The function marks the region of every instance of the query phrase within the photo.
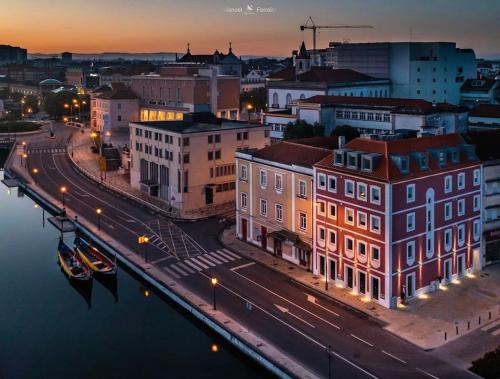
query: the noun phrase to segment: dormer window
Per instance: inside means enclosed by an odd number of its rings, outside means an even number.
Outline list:
[[[373,168],[373,162],[372,157],[368,157],[364,156],[362,158],[362,170],[365,171],[372,172]]]
[[[454,163],[459,163],[459,153],[458,148],[454,147],[450,147],[449,149],[448,147],[449,157],[451,162]]]
[[[406,157],[401,157],[401,159],[400,168],[402,172],[407,172],[409,169],[408,158]]]
[[[409,173],[409,157],[405,155],[394,155],[390,157],[403,175]]]
[[[347,155],[347,167],[351,169],[359,169],[359,153],[357,152],[348,152]]]
[[[342,151],[336,151],[338,150],[334,151],[334,165],[341,166],[345,165],[344,164],[344,152]]]
[[[429,168],[428,161],[428,156],[425,154],[421,154],[419,160],[419,165],[421,170],[426,170]]]

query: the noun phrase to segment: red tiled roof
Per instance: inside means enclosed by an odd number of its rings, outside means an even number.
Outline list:
[[[463,154],[460,154],[460,162],[455,164],[448,162],[444,167],[440,167],[437,162],[431,154],[429,154],[429,170],[420,170],[417,165],[414,159],[410,159],[409,174],[403,174],[392,160],[390,155],[410,155],[411,152],[426,152],[430,149],[434,148],[451,147],[456,147],[466,142],[459,134],[448,134],[446,135],[432,136],[385,141],[358,138],[345,145],[345,148],[354,151],[360,151],[366,153],[376,153],[381,155],[382,157],[372,172],[366,172],[345,167],[333,166],[333,159],[330,155],[318,162],[315,166],[344,172],[386,181],[394,181],[416,177],[425,176],[438,172],[448,170],[451,166],[455,169],[462,166],[464,167],[478,164],[478,160],[472,161],[468,160]]]
[[[327,136],[317,136],[315,137],[311,137],[307,138],[297,139],[288,140],[287,142],[316,147],[332,150],[338,147],[338,136],[333,137]]]
[[[497,81],[494,79],[467,79],[463,84],[461,87],[461,91],[489,91]]]
[[[136,95],[128,88],[122,83],[112,83],[105,85],[101,86],[94,90],[95,98],[112,100],[127,99],[138,99],[138,96]]]
[[[480,105],[469,112],[469,116],[475,117],[494,118],[500,118],[500,105],[486,104],[482,104]]]
[[[291,80],[295,78],[295,67],[291,66],[289,66],[278,71],[270,74],[267,78],[270,79]]]
[[[296,141],[286,141],[263,148],[256,151],[252,154],[254,157],[284,164],[312,168],[313,165],[325,157],[331,155],[332,150],[308,145],[303,143],[300,143]]]
[[[402,111],[412,111],[422,113],[427,113],[435,111],[455,111],[459,110],[459,107],[448,103],[432,103],[428,101],[420,99],[392,98],[368,97],[338,96],[317,95],[310,98],[298,101],[301,103],[308,103],[326,105],[355,105],[375,107],[387,107],[401,110]]]

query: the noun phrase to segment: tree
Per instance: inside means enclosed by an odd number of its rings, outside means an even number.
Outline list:
[[[263,87],[261,88],[257,88],[247,92],[242,93],[240,96],[240,108],[246,108],[247,105],[250,104],[254,110],[258,111],[266,109],[266,91]]]
[[[496,379],[500,378],[500,346],[495,350],[485,354],[482,358],[472,362],[472,366],[470,370],[482,377],[488,379]]]
[[[346,140],[346,142],[348,142],[360,136],[360,133],[354,128],[348,125],[339,125],[332,131],[331,136],[344,136]]]
[[[312,125],[303,120],[296,120],[296,123],[289,123],[286,128],[283,134],[283,140],[298,139],[319,136],[324,136],[324,128],[321,124],[316,123]]]
[[[39,101],[37,97],[33,95],[28,95],[24,98],[24,102],[22,106],[22,112],[25,116],[26,115],[34,114],[39,112]]]
[[[72,104],[74,98],[78,100],[78,96],[74,93],[70,91],[62,91],[57,93],[50,93],[45,96],[44,101],[44,109],[47,114],[57,119],[60,119],[64,116],[69,114],[69,109],[70,108],[65,108],[65,104],[68,104],[68,107]]]

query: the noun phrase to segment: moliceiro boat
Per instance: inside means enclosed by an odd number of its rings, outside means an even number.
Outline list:
[[[109,258],[103,253],[83,239],[79,237],[76,237],[74,243],[76,251],[83,262],[93,271],[100,274],[108,275],[112,275],[116,274],[116,263]]]
[[[73,279],[81,281],[86,281],[91,279],[91,272],[88,267],[84,264],[76,252],[66,245],[62,239],[60,239],[58,247],[58,259],[62,269],[70,279]]]

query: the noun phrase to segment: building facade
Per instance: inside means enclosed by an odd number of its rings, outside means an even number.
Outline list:
[[[244,150],[236,153],[236,171],[238,176],[236,183],[236,227],[238,239],[258,246],[269,253],[307,269],[312,269],[313,206],[312,198],[313,192],[313,164],[330,154],[332,150],[306,145],[307,141],[301,142],[283,142],[257,150]]]
[[[500,104],[500,80],[490,79],[467,79],[461,87],[461,94],[460,103],[465,106],[472,108],[482,104]]]
[[[469,130],[489,130],[497,128],[500,128],[500,105],[486,104],[482,104],[469,111]]]
[[[315,165],[315,191],[314,200],[317,205],[314,222],[314,272],[324,277],[333,284],[350,289],[353,293],[387,307],[395,307],[402,301],[408,301],[428,291],[435,291],[452,281],[457,282],[468,273],[481,269],[481,196],[482,168],[472,145],[467,145],[458,134],[391,141],[381,141],[356,139]]]
[[[182,121],[162,121],[136,122],[130,124],[131,167],[130,172],[131,186],[164,201],[166,206],[173,208],[181,215],[188,215],[193,212],[198,212],[234,202],[236,187],[236,173],[234,155],[237,150],[248,148],[262,148],[269,143],[268,128],[261,125],[219,119],[210,114],[196,113],[186,115]]]

